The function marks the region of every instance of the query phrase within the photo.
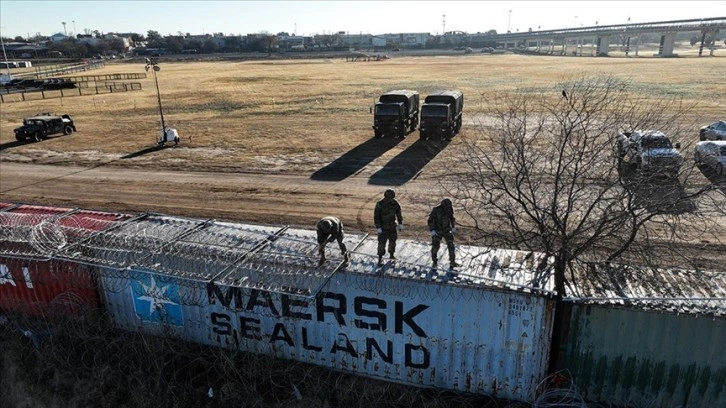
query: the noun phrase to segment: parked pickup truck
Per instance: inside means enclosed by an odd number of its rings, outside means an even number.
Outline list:
[[[680,143],[672,144],[670,139],[666,135],[659,131],[633,131],[619,133],[617,144],[617,148],[621,165],[628,167],[633,170],[655,174],[661,174],[674,177],[677,176],[683,161],[682,155],[679,151],[680,147]]]

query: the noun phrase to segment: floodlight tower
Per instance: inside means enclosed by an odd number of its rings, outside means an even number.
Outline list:
[[[166,136],[166,128],[163,113],[159,87],[158,83],[157,72],[160,71],[160,67],[158,66],[158,62],[154,59],[146,58],[146,62],[145,71],[148,72],[150,68],[153,73],[157,92],[157,96],[160,115],[161,121],[162,132],[162,136],[160,144],[164,143]]]

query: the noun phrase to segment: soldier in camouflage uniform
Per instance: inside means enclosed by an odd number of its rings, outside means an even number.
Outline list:
[[[374,212],[374,223],[377,230],[378,238],[378,245],[377,249],[378,257],[378,266],[382,265],[386,247],[386,242],[388,242],[388,251],[391,259],[395,259],[395,254],[397,235],[398,232],[403,230],[403,220],[400,206],[395,197],[395,192],[389,188],[384,194],[384,198],[376,204]]]
[[[428,219],[428,225],[432,239],[432,247],[431,252],[432,256],[433,266],[436,267],[438,262],[438,253],[442,238],[445,239],[447,247],[450,264],[452,268],[460,265],[455,262],[455,255],[454,234],[456,231],[452,202],[448,199],[443,199],[439,205],[434,207],[431,212]]]
[[[325,247],[328,242],[337,241],[342,254],[344,258],[343,266],[347,266],[349,262],[349,257],[346,246],[343,242],[344,235],[342,222],[337,217],[327,216],[320,220],[317,225],[317,234],[318,250],[320,257],[319,266],[325,262]]]

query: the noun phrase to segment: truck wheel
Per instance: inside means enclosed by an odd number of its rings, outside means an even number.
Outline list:
[[[382,138],[383,136],[383,135],[382,131],[378,130],[375,130],[374,133],[375,138]]]
[[[25,137],[19,136],[21,135],[16,134],[15,137],[17,141],[21,142],[25,140]]]
[[[35,142],[40,142],[43,138],[42,134],[39,132],[35,132],[32,137],[32,140]]]
[[[408,129],[404,126],[403,126],[400,131],[399,137],[402,139],[406,137],[406,129]]]
[[[73,128],[69,125],[66,125],[63,130],[63,134],[65,135],[69,135],[73,132]]]

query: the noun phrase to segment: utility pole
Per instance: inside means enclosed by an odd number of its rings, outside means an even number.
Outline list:
[[[446,31],[445,26],[446,28],[446,14],[443,14],[442,17],[442,35],[445,35]]]
[[[2,50],[7,72],[7,79],[8,81],[12,79],[12,77],[10,71],[9,63],[8,62],[4,45],[4,42],[2,38],[2,34],[1,29],[0,32],[0,45],[2,46]],[[0,27],[0,28],[4,28],[5,27]]]

